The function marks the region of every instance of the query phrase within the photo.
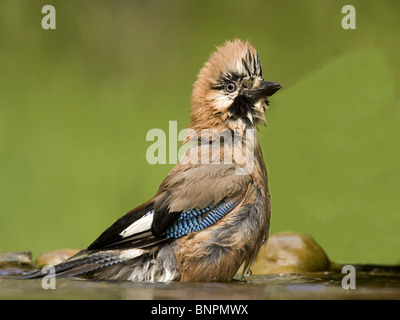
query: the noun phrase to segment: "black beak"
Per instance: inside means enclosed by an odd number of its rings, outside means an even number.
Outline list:
[[[246,93],[246,95],[254,101],[257,101],[262,98],[267,98],[265,97],[271,96],[281,88],[281,86],[279,83],[275,82],[266,81],[262,81],[258,87],[256,88],[249,89]]]

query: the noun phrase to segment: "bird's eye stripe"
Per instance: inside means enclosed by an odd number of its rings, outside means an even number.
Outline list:
[[[217,85],[213,86],[213,85],[209,87],[213,90],[223,90],[224,88],[224,86],[222,85]]]

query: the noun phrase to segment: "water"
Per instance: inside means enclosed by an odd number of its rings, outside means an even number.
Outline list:
[[[42,280],[21,280],[5,278],[0,278],[0,299],[137,299],[154,300],[163,299],[172,300],[176,299],[181,300],[211,300],[230,299],[239,300],[270,299],[400,299],[400,275],[390,274],[376,274],[357,272],[356,279],[356,289],[343,289],[341,284],[344,274],[328,272],[318,272],[314,273],[255,276],[248,277],[243,281],[238,277],[232,283],[182,283],[178,282],[162,283],[144,283],[105,281],[94,281],[70,279],[57,279],[55,289],[42,289]]]

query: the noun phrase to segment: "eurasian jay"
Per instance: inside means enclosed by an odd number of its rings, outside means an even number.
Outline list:
[[[282,87],[277,83],[263,80],[259,56],[251,43],[236,39],[218,48],[201,70],[193,88],[190,124],[185,142],[191,144],[185,155],[167,176],[152,199],[125,214],[107,229],[88,247],[66,261],[55,266],[56,277],[83,277],[93,279],[147,281],[231,281],[243,263],[243,273],[249,271],[257,256],[261,246],[267,241],[270,217],[270,199],[267,183],[267,173],[256,131],[258,124],[265,124],[265,111],[268,106],[267,98]],[[39,270],[24,277],[31,278],[44,276]]]

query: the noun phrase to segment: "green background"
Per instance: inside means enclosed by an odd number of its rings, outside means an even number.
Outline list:
[[[155,127],[168,131],[168,121],[177,121],[179,130],[187,127],[189,120],[190,95],[197,73],[216,46],[236,37],[251,39],[261,58],[265,79],[280,82],[284,88],[271,98],[271,109],[267,111],[268,126],[260,128],[259,133],[268,170],[272,204],[271,233],[288,230],[310,234],[322,245],[331,259],[338,262],[395,264],[400,261],[399,245],[400,135],[400,1],[357,1],[283,0],[279,1],[65,1],[1,0],[0,8],[0,251],[32,250],[35,256],[45,251],[67,247],[80,248],[87,246],[106,228],[124,213],[150,198],[173,165],[149,165],[146,160],[146,150],[153,143],[146,140],[146,133]],[[343,30],[341,7],[350,3],[356,7],[356,30]],[[51,3],[56,9],[56,30],[43,30],[41,7]]]

